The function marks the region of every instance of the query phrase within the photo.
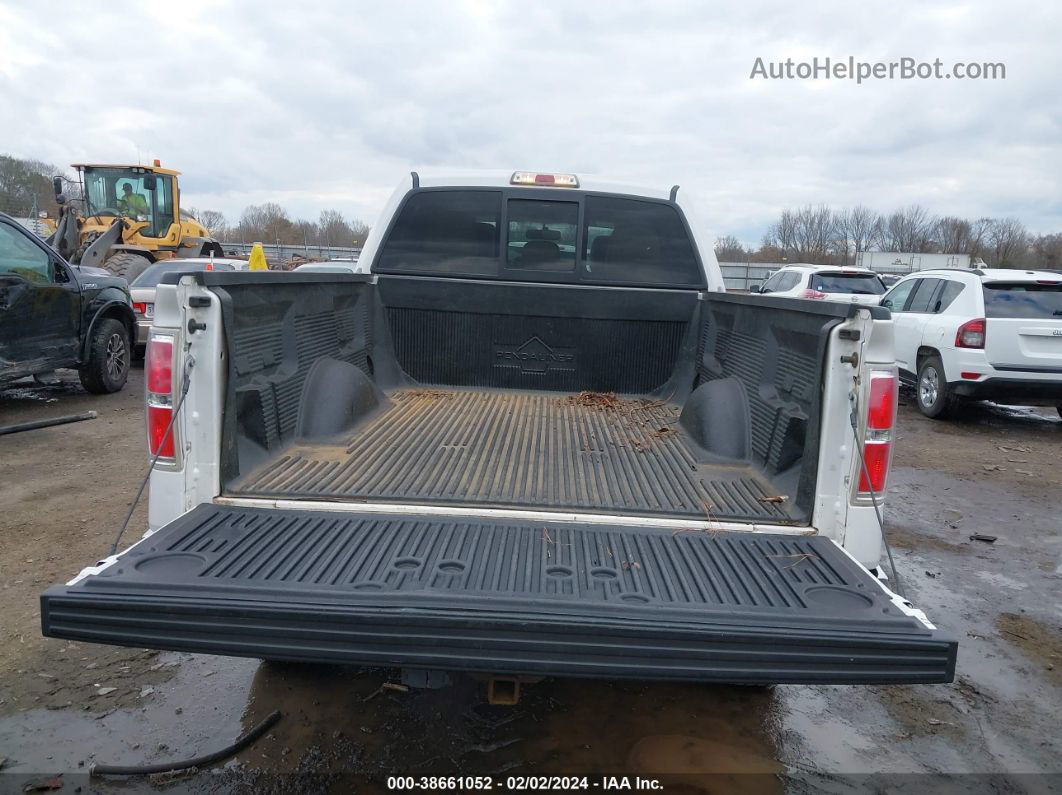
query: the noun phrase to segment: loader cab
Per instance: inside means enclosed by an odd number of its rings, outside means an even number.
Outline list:
[[[161,172],[143,167],[81,166],[84,189],[86,218],[97,218],[104,222],[109,217],[126,217],[135,224],[145,224],[135,231],[143,237],[161,240],[176,234],[172,226],[178,222],[175,197],[175,174]]]

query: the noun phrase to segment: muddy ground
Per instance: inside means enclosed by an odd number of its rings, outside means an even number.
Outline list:
[[[953,423],[926,420],[911,407],[903,407],[886,518],[908,597],[961,640],[956,681],[950,685],[899,687],[780,686],[776,689],[552,680],[527,687],[518,707],[486,706],[483,684],[465,679],[442,690],[379,690],[396,676],[391,671],[264,664],[251,660],[129,650],[41,638],[37,597],[48,585],[68,579],[107,552],[145,469],[141,373],[138,369],[124,392],[108,397],[87,396],[68,373],[62,386],[0,390],[0,424],[96,409],[98,420],[0,438],[0,576],[3,604],[0,645],[0,791],[20,789],[26,780],[84,788],[92,762],[134,764],[194,756],[218,748],[278,708],[285,717],[268,735],[230,762],[172,780],[92,783],[92,790],[125,791],[147,787],[201,791],[383,791],[388,775],[561,773],[665,775],[672,791],[758,792],[879,790],[1038,792],[1062,785],[1062,663],[1061,588],[1062,423],[1054,411],[977,406]],[[137,508],[126,541],[134,540],[145,525],[144,506]],[[970,539],[977,533],[998,537],[992,544]],[[926,773],[948,775],[929,783]]]

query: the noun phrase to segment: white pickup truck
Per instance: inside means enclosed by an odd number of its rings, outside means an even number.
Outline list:
[[[413,174],[392,195],[361,253],[361,273],[202,273],[174,275],[159,286],[146,363],[149,447],[161,457],[150,480],[150,529],[143,539],[41,596],[45,635],[113,644],[295,661],[324,661],[511,677],[552,675],[763,683],[902,683],[951,681],[958,644],[874,574],[883,545],[872,499],[885,493],[896,408],[897,380],[890,313],[882,307],[726,293],[706,228],[681,190],[648,189],[570,175],[520,172],[430,179]]]

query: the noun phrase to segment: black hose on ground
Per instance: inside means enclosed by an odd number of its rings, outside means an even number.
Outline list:
[[[271,714],[248,732],[230,745],[218,751],[188,760],[168,763],[134,766],[106,765],[95,764],[90,767],[90,776],[114,775],[150,775],[170,772],[205,766],[232,756],[258,739],[277,723],[283,715],[278,709]]]
[[[71,423],[94,419],[98,416],[96,411],[90,411],[79,414],[67,415],[3,426],[0,426],[0,435],[4,435],[45,428],[63,424]]]

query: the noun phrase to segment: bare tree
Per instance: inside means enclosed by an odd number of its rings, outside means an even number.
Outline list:
[[[1034,258],[1034,265],[1039,268],[1051,270],[1062,270],[1062,233],[1053,233],[1055,234],[1039,235],[1032,241],[1031,252]]]
[[[749,258],[750,262],[755,262],[776,263],[785,261],[786,256],[780,248],[772,245],[764,244],[757,251],[750,253]]]
[[[938,220],[934,236],[941,253],[956,254],[968,254],[973,246],[973,238],[974,232],[973,225],[967,219],[951,216],[945,216]]]
[[[239,231],[244,242],[288,243],[297,242],[294,226],[286,210],[276,203],[269,202],[259,205],[251,205],[242,212]]]
[[[317,245],[321,245],[320,232],[319,226],[314,222],[300,219],[294,222],[292,232],[293,240],[296,244],[300,243],[306,246]]]
[[[796,247],[796,238],[795,233],[796,221],[794,211],[785,208],[781,214],[779,220],[770,226],[764,236],[762,243],[762,248],[776,249],[782,253],[782,260],[788,259]]]
[[[910,205],[888,215],[883,219],[879,235],[880,244],[883,250],[899,252],[930,253],[933,248],[933,232],[936,226],[936,221],[926,208],[919,205]]]
[[[370,230],[370,226],[365,222],[355,217],[350,223],[350,225],[353,235],[355,246],[360,246],[364,244]]]
[[[1029,236],[1025,227],[1018,219],[1012,217],[1001,219],[996,219],[992,221],[987,230],[987,242],[991,259],[991,264],[997,267],[1013,267],[1020,266],[1029,246]]]
[[[743,246],[737,238],[731,235],[721,237],[717,238],[714,248],[716,256],[719,261],[730,262],[742,262],[747,260],[747,252]]]
[[[994,223],[994,219],[987,217],[982,217],[971,222],[971,237],[969,254],[974,258],[984,258],[989,255],[987,248],[987,243],[990,229]]]
[[[807,205],[796,212],[794,231],[796,253],[799,260],[819,264],[828,264],[835,241],[834,212],[826,205]]]
[[[203,211],[190,210],[189,212],[210,232],[213,237],[220,239],[226,237],[228,230],[228,225],[225,216],[222,212],[214,210],[201,210]]]
[[[856,253],[863,252],[870,250],[880,235],[880,229],[882,221],[880,214],[863,205],[858,205],[849,211],[847,219],[847,226],[848,236]]]
[[[318,225],[319,240],[321,245],[328,246],[349,246],[353,244],[353,232],[340,211],[332,210],[321,210]]]
[[[69,178],[66,172],[52,165],[40,161],[20,159],[5,155],[0,155],[0,210],[17,217],[28,217],[35,211],[46,211],[54,218],[58,211],[52,184],[52,176],[59,175]],[[63,189],[68,198],[76,198],[69,190]]]

